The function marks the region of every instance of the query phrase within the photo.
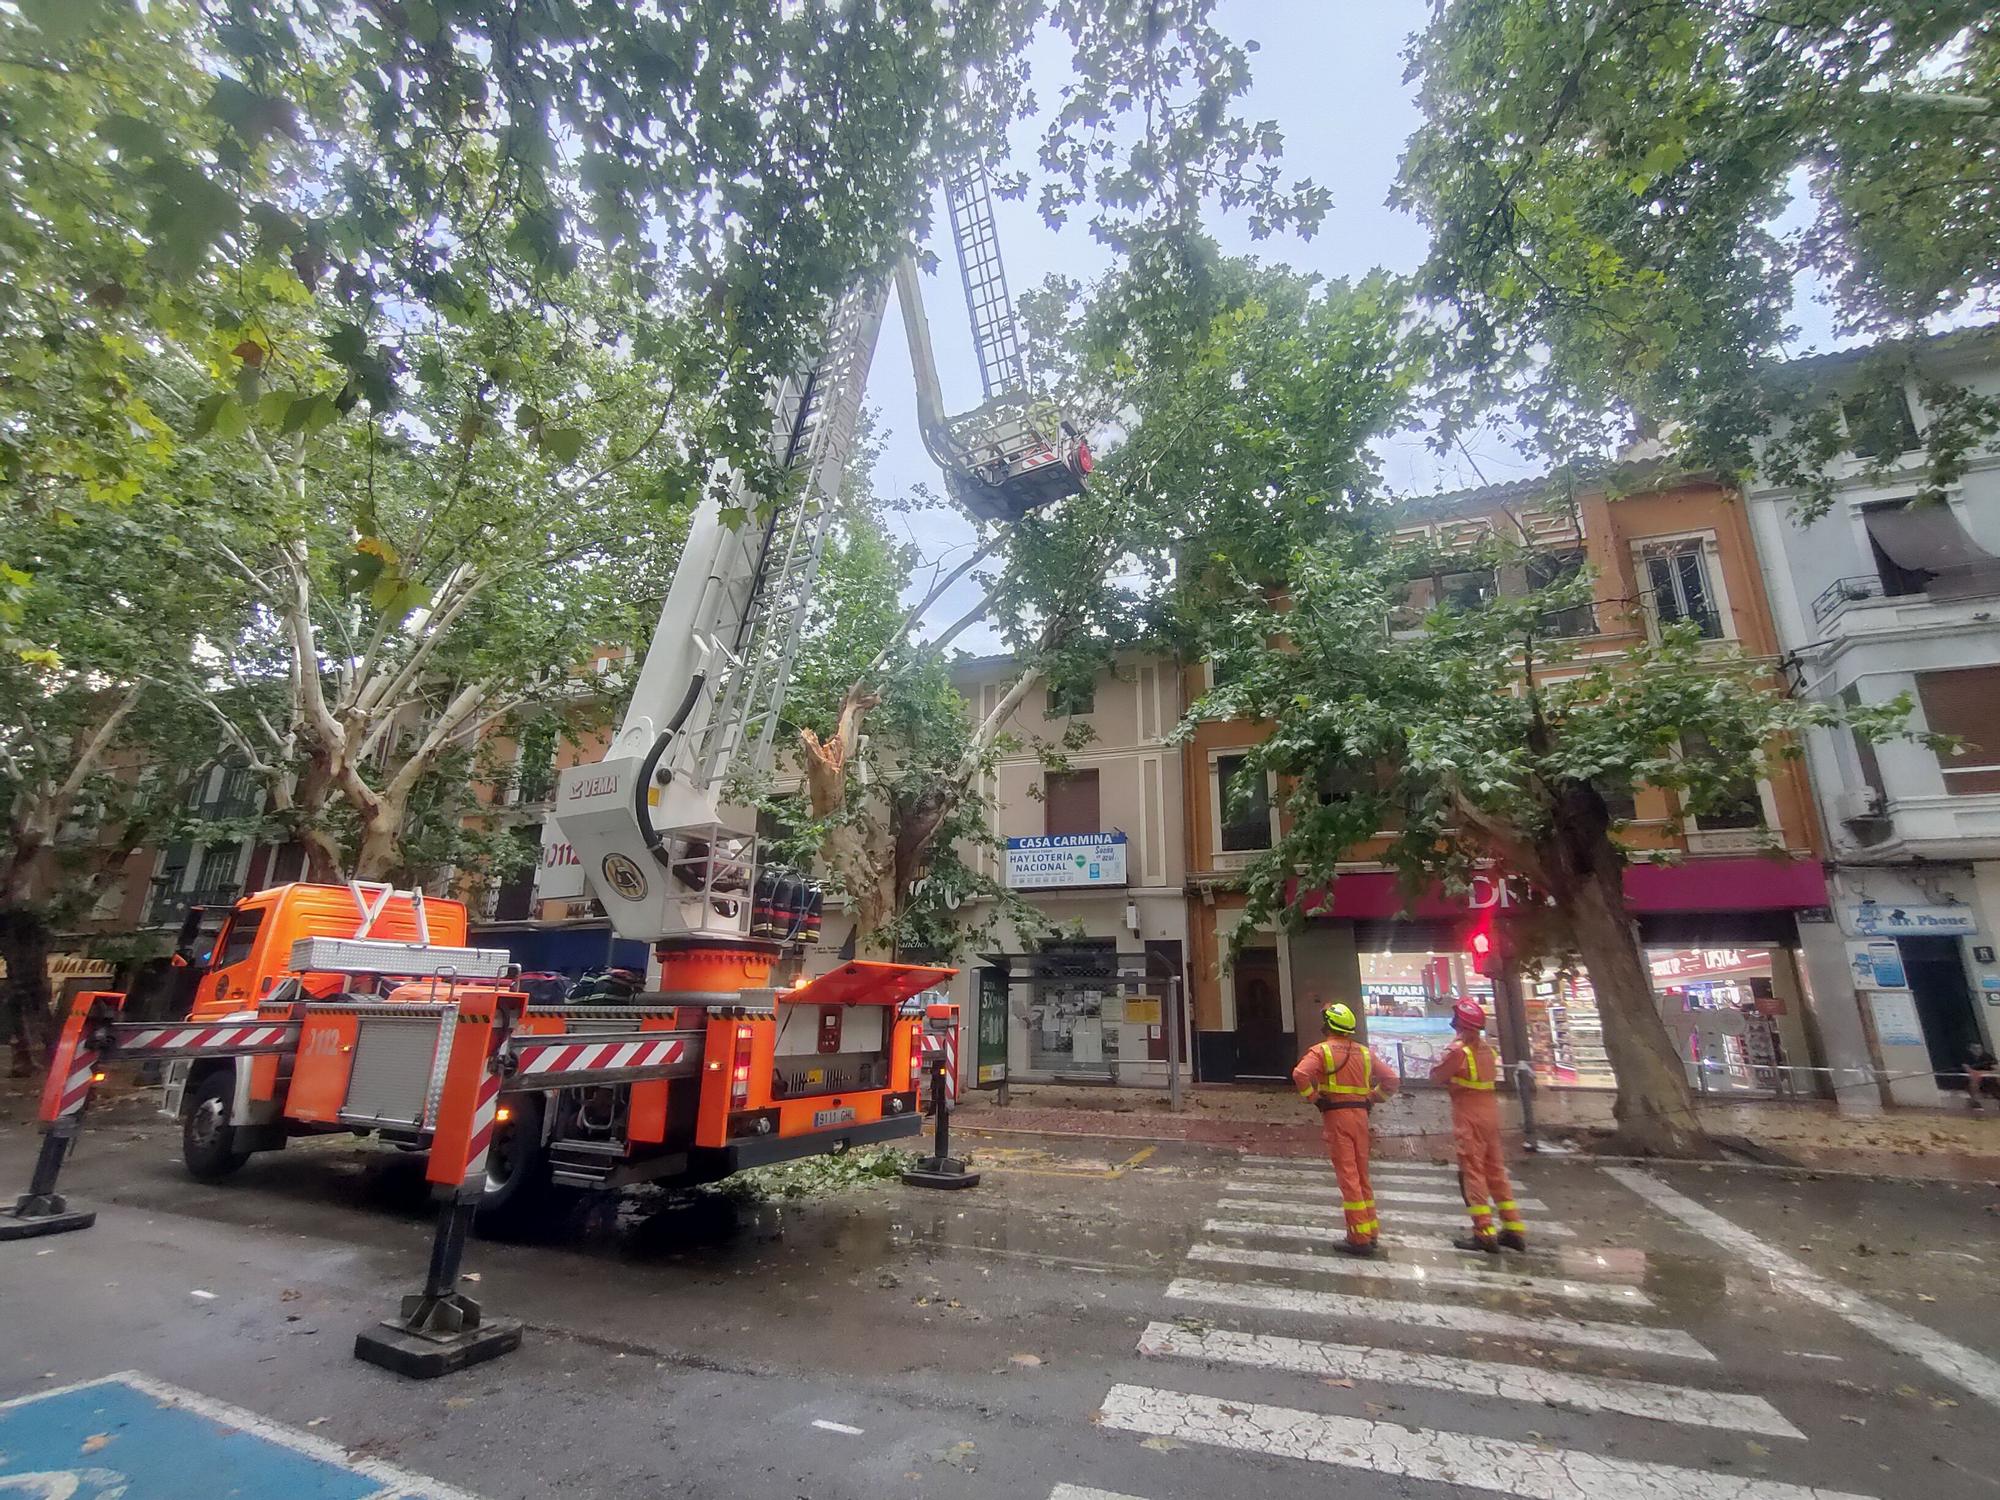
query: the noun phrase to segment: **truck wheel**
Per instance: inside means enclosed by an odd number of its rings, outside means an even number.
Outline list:
[[[190,1084],[182,1113],[184,1163],[192,1176],[203,1182],[218,1182],[240,1169],[247,1160],[249,1153],[234,1149],[234,1126],[229,1119],[235,1091],[233,1073],[228,1069],[211,1069]]]
[[[559,1212],[564,1196],[551,1180],[551,1166],[541,1137],[542,1107],[540,1099],[526,1096],[511,1104],[511,1119],[497,1126],[488,1154],[484,1190],[477,1208],[475,1223],[482,1233],[499,1237],[519,1237],[539,1229]]]

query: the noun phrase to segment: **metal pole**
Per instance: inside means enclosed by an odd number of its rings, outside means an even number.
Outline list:
[[[946,1062],[941,1048],[933,1062],[933,1095],[936,1106],[935,1154],[940,1164],[949,1157],[949,1121],[950,1107]]]
[[[1182,1093],[1180,1070],[1180,1040],[1181,1016],[1180,979],[1176,976],[1168,978],[1166,985],[1166,1046],[1170,1112],[1177,1112],[1181,1109]]]
[[[1502,965],[1494,976],[1496,1007],[1499,1013],[1503,1058],[1510,1052],[1523,1126],[1525,1148],[1531,1152],[1539,1150],[1535,1109],[1535,1080],[1532,1062],[1532,1053],[1518,971],[1512,963]]]

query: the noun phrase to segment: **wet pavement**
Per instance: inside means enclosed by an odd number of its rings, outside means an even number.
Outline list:
[[[1448,1248],[1460,1216],[1440,1143],[1401,1141],[1378,1160],[1381,1217],[1394,1242],[1380,1264],[1334,1257],[1339,1192],[1313,1158],[1165,1141],[969,1137],[985,1182],[955,1195],[879,1183],[799,1204],[601,1204],[538,1243],[473,1242],[469,1291],[529,1327],[521,1352],[447,1380],[414,1385],[351,1359],[353,1335],[422,1281],[431,1217],[416,1162],[331,1140],[255,1161],[229,1184],[206,1188],[184,1177],[171,1131],[130,1103],[95,1116],[64,1185],[101,1214],[92,1231],[0,1246],[0,1402],[135,1370],[137,1385],[0,1410],[0,1493],[113,1493],[103,1476],[143,1472],[145,1438],[116,1414],[131,1392],[208,1415],[207,1427],[346,1461],[379,1482],[355,1493],[757,1497],[1003,1496],[1193,1500],[1331,1485],[1365,1496],[1448,1495],[1459,1488],[1538,1496],[1804,1500],[1808,1492],[1951,1500],[2000,1494],[2000,1197],[1992,1189],[1688,1167],[1643,1171],[1542,1157],[1519,1167],[1535,1249],[1497,1262]],[[9,1432],[81,1433],[96,1401],[108,1414],[73,1459],[100,1487],[27,1489]],[[33,1133],[0,1130],[0,1186],[25,1182]]]

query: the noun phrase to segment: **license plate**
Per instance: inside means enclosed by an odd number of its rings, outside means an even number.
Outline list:
[[[817,1111],[813,1117],[813,1127],[817,1129],[855,1122],[856,1114],[854,1108],[844,1108]]]

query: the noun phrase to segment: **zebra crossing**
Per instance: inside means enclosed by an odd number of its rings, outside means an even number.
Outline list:
[[[1309,1160],[1242,1156],[1137,1341],[1136,1353],[1160,1372],[1150,1383],[1114,1382],[1094,1417],[1100,1429],[1174,1446],[1309,1465],[1314,1470],[1423,1481],[1539,1500],[1849,1500],[1868,1498],[1739,1471],[1681,1436],[1691,1430],[1733,1435],[1753,1452],[1805,1451],[1806,1435],[1762,1393],[1730,1389],[1716,1356],[1687,1331],[1663,1324],[1655,1298],[1636,1283],[1630,1251],[1593,1250],[1528,1197],[1533,1254],[1496,1257],[1452,1249],[1444,1231],[1464,1228],[1465,1215],[1434,1212],[1430,1204],[1458,1204],[1452,1167],[1404,1162],[1372,1174],[1391,1256],[1363,1261],[1333,1253],[1341,1217],[1328,1169]],[[1549,1411],[1640,1423],[1664,1461],[1609,1455],[1590,1442],[1548,1439]],[[1417,1410],[1440,1412],[1436,1396],[1478,1398],[1466,1432],[1387,1418],[1392,1409],[1326,1387],[1410,1393]],[[1145,1500],[1139,1496],[1063,1483],[1049,1500]],[[1232,1373],[1249,1387],[1245,1396],[1212,1394],[1218,1377]]]

